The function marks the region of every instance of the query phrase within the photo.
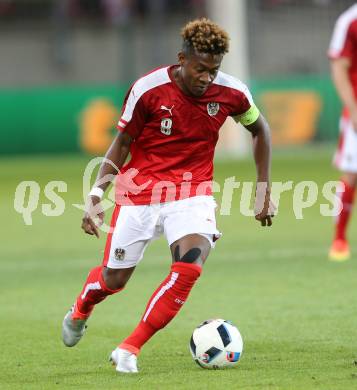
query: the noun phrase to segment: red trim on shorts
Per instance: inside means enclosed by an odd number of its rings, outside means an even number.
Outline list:
[[[345,107],[342,112],[341,118],[340,133],[338,141],[336,156],[335,163],[338,168],[339,166],[341,161],[343,148],[345,140],[345,134],[349,123],[350,117],[348,109]]]
[[[109,258],[111,245],[113,232],[116,225],[117,221],[120,211],[121,206],[117,204],[116,203],[112,216],[110,226],[110,230],[107,236],[107,237],[102,264],[104,266],[106,266],[108,262]]]

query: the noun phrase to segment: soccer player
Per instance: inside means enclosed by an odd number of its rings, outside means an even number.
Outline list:
[[[332,78],[338,93],[344,106],[340,121],[340,136],[337,149],[334,158],[334,165],[342,172],[341,181],[341,194],[342,210],[335,222],[335,236],[329,254],[331,260],[341,261],[346,260],[350,257],[350,251],[348,242],[346,238],[346,230],[350,218],[355,197],[355,190],[357,182],[357,5],[355,4],[344,12],[337,20],[333,33],[328,53],[330,59],[331,65]]]
[[[269,127],[255,105],[247,88],[240,80],[219,71],[224,54],[228,51],[228,34],[218,26],[206,18],[189,22],[182,30],[183,44],[178,56],[178,64],[159,68],[138,79],[130,89],[125,99],[118,127],[119,132],[106,154],[106,159],[102,164],[94,187],[89,194],[89,205],[82,222],[82,229],[88,234],[98,236],[98,227],[93,220],[96,214],[101,224],[104,214],[98,211],[101,198],[109,183],[103,183],[108,175],[116,175],[116,203],[111,222],[112,231],[108,235],[102,265],[91,270],[83,287],[72,308],[66,315],[63,322],[63,343],[70,347],[78,343],[84,332],[87,321],[95,305],[123,289],[140,261],[149,242],[164,232],[171,250],[172,264],[169,274],[152,295],[137,328],[110,354],[118,372],[137,372],[137,357],[143,345],[158,331],[163,328],[173,319],[187,299],[190,292],[201,273],[203,265],[220,234],[216,227],[215,214],[216,205],[212,195],[213,159],[219,130],[228,116],[233,116],[252,133],[258,183],[266,183],[257,193],[256,200],[262,205],[255,218],[264,226],[270,226],[272,213],[270,206],[270,160],[271,148]],[[129,151],[131,156],[129,162],[125,164]]]

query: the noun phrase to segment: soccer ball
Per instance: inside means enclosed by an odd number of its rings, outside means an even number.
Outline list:
[[[216,369],[235,366],[238,362],[241,356],[243,349],[243,341],[240,333],[238,329],[228,321],[221,319],[213,319],[202,322],[194,331],[191,337],[190,344],[190,350],[193,358],[197,364],[203,368]]]

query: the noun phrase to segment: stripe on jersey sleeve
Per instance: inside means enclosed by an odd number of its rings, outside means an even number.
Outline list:
[[[217,76],[213,83],[219,85],[234,89],[239,91],[243,93],[247,98],[250,104],[250,105],[254,105],[253,99],[251,94],[247,86],[242,82],[236,78],[223,72],[219,71]]]
[[[117,126],[118,130],[123,130],[127,124],[127,121],[126,121],[121,118],[120,119]]]
[[[260,114],[259,110],[254,103],[252,96],[247,86],[242,82],[236,78],[223,72],[219,72],[214,82],[216,84],[237,90],[241,92],[247,99],[251,107],[245,112],[241,114],[234,116],[235,121],[240,123],[245,126],[251,125],[253,123],[257,120]]]
[[[338,58],[341,54],[341,53],[344,48],[349,27],[354,20],[357,19],[357,5],[354,5],[348,9],[338,18],[334,28],[331,40],[328,51],[328,56],[331,58]]]
[[[161,68],[139,79],[133,86],[131,90],[128,98],[125,104],[123,113],[118,123],[118,129],[122,131],[131,120],[137,103],[144,93],[154,88],[167,83],[171,82],[170,78],[168,74],[168,67],[164,68]]]
[[[234,118],[236,122],[240,122],[242,125],[247,126],[253,124],[258,118],[260,114],[259,109],[253,104],[249,109],[249,110],[242,114],[234,117]]]

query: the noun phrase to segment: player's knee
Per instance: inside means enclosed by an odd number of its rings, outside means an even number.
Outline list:
[[[355,187],[357,186],[357,174],[353,174],[351,178],[352,186]]]
[[[130,277],[134,269],[134,267],[129,269],[113,269],[105,267],[103,269],[103,278],[106,285],[109,289],[114,290],[120,289],[124,288]]]
[[[180,251],[180,247],[178,244],[175,249],[174,256],[174,261],[176,262],[191,263],[199,263],[203,262],[202,259],[202,251],[201,249],[197,247],[193,248],[190,249],[181,256]]]
[[[357,185],[357,174],[353,173],[344,173],[343,177],[342,178],[348,185],[352,187],[356,187]]]
[[[201,266],[204,264],[209,254],[211,246],[208,240],[197,235],[192,235],[189,239],[185,238],[174,243],[173,247],[171,247],[173,260],[175,262],[188,263],[195,264]]]

